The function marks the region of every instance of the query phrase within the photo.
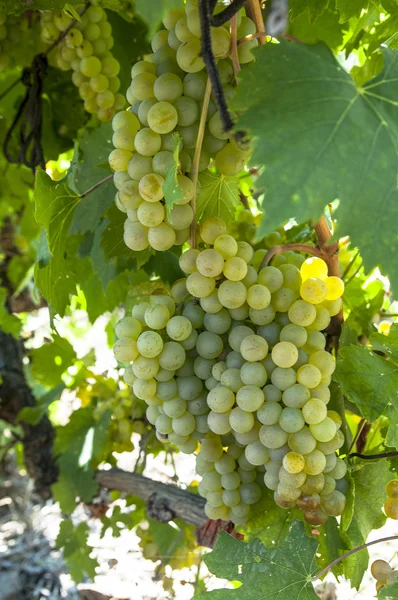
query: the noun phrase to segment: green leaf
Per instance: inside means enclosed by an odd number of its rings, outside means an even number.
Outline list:
[[[272,494],[266,494],[255,508],[255,515],[249,520],[245,529],[245,535],[247,535],[249,540],[255,538],[259,538],[263,544],[267,547],[280,544],[285,538],[289,531],[292,521],[292,511],[285,510],[277,506],[275,502]]]
[[[372,345],[373,349],[384,353],[387,357],[396,362],[398,362],[398,323],[393,323],[389,332],[387,336],[383,334],[376,332],[372,333],[369,339],[370,344]]]
[[[307,19],[312,24],[323,12],[328,5],[330,0],[293,0],[290,4],[291,13],[290,14],[290,18],[293,20],[305,12]]]
[[[354,548],[365,543],[370,532],[383,526],[386,520],[381,508],[385,500],[385,486],[391,478],[388,462],[381,460],[373,463],[367,463],[352,475],[355,487],[355,497],[352,521],[346,533],[342,537],[350,549]],[[368,552],[366,549],[346,558],[343,562],[345,577],[351,581],[353,587],[358,588],[368,565]]]
[[[319,533],[317,537],[319,544],[317,552],[317,564],[320,569],[323,569],[340,556],[342,552],[348,550],[347,546],[340,536],[340,530],[336,519],[330,517],[323,526],[318,529]],[[343,575],[343,565],[340,561],[332,570],[334,575],[338,577]]]
[[[76,583],[80,583],[86,576],[92,579],[95,577],[98,564],[97,560],[90,557],[93,548],[87,544],[89,533],[89,526],[83,522],[75,527],[70,519],[65,519],[61,522],[59,532],[56,539],[56,547],[62,549],[65,561],[69,571],[73,579]]]
[[[7,289],[3,287],[0,287],[0,329],[6,333],[11,334],[13,337],[18,338],[22,323],[19,318],[12,314],[8,311],[6,306],[7,296]]]
[[[126,246],[123,239],[124,227],[124,222],[126,219],[126,215],[118,210],[116,206],[112,204],[106,213],[107,223],[101,238],[101,246],[104,251],[105,259],[109,259],[115,257],[135,258],[137,269],[147,262],[151,255],[154,254],[154,250],[149,247],[145,250],[138,252],[134,252]]]
[[[336,11],[326,8],[318,18],[310,24],[308,20],[308,12],[302,14],[296,19],[291,24],[289,28],[289,34],[306,44],[315,44],[318,42],[323,42],[328,45],[331,49],[336,50],[342,45],[344,37],[344,27],[339,21],[339,15]]]
[[[208,598],[216,600],[225,600],[229,598],[239,600],[260,600],[266,598],[270,600],[314,600],[318,598],[314,590],[311,580],[316,571],[315,560],[315,555],[318,544],[315,540],[307,537],[302,522],[295,522],[283,544],[275,548],[266,549],[259,540],[254,540],[248,543],[244,543],[221,531],[218,537],[214,550],[206,555],[204,559],[210,571],[219,577],[239,581],[243,584],[240,588],[233,590],[220,589],[194,596],[199,600],[204,600]]]
[[[336,0],[336,8],[340,14],[340,22],[343,23],[347,21],[353,17],[359,17],[362,11],[367,9],[369,4],[369,0]]]
[[[352,244],[360,248],[366,271],[378,265],[389,277],[393,286],[398,286],[398,264],[394,257],[398,251],[398,240],[395,229],[398,216],[397,170],[398,160],[398,102],[398,51],[383,48],[385,67],[381,74],[360,88],[356,88],[353,79],[342,68],[327,48],[320,45],[312,47],[280,40],[280,44],[267,44],[256,51],[257,60],[242,71],[242,77],[232,106],[235,110],[244,111],[236,126],[247,131],[252,138],[253,154],[250,164],[263,166],[257,185],[266,190],[262,204],[264,212],[263,230],[270,230],[293,216],[299,221],[320,217],[326,203],[340,200],[336,215],[339,235],[350,233]]]
[[[18,413],[17,420],[19,421],[23,421],[32,425],[36,425],[41,419],[43,415],[47,413],[48,409],[51,404],[59,399],[62,393],[66,386],[62,383],[57,386],[45,394],[39,399],[37,401],[37,406],[33,407],[25,407]]]
[[[238,184],[239,180],[235,177],[231,177],[213,173],[207,171],[199,175],[199,192],[197,198],[197,221],[216,215],[221,217],[227,223],[234,219],[236,207],[240,205]]]
[[[71,418],[68,424],[57,429],[54,452],[60,455],[59,462],[60,473],[58,480],[52,487],[54,497],[59,503],[62,511],[68,513],[73,511],[79,498],[86,502],[91,500],[98,488],[94,475],[94,468],[102,458],[102,454],[107,438],[110,419],[111,415],[109,411],[104,412],[99,421],[94,421],[91,406],[72,413]]]
[[[183,198],[183,193],[177,179],[179,163],[179,155],[182,139],[178,133],[173,133],[172,136],[171,141],[174,163],[167,173],[163,187],[166,207],[168,216],[170,216],[170,212],[175,203]]]
[[[51,387],[55,387],[60,384],[61,376],[76,358],[76,354],[71,344],[65,339],[55,334],[51,343],[42,345],[41,347],[34,349],[30,352],[31,366],[31,372],[34,378],[45,386]]]
[[[339,358],[335,375],[335,379],[341,383],[343,392],[349,400],[358,406],[364,418],[371,422],[375,421],[382,415],[388,416],[390,424],[386,439],[386,445],[398,448],[398,428],[396,424],[398,420],[398,369],[396,365],[363,347],[358,346],[342,347],[339,352]]]
[[[149,24],[149,39],[154,34],[163,17],[169,10],[176,9],[181,9],[181,0],[156,0],[156,2],[151,2],[147,0],[136,0],[134,1],[136,12]]]
[[[394,584],[387,585],[380,590],[377,596],[380,599],[394,600],[398,600],[398,583],[392,583]]]
[[[79,196],[74,193],[63,183],[55,183],[44,171],[38,170],[36,177],[36,185],[34,194],[36,209],[36,221],[45,228],[48,247],[46,252],[47,262],[46,266],[41,266],[42,260],[37,263],[35,269],[35,281],[43,295],[62,317],[68,302],[69,294],[75,291],[75,282],[71,279],[65,258],[65,247],[67,242],[68,234],[74,211],[79,201]],[[52,258],[48,260],[50,253]]]

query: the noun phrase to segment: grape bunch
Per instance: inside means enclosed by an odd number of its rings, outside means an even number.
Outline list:
[[[107,122],[111,120],[116,111],[122,109],[125,103],[123,95],[119,94],[120,81],[117,76],[120,69],[119,63],[112,55],[110,51],[113,45],[112,28],[102,7],[91,5],[81,17],[81,21],[76,23],[49,55],[50,60],[58,68],[65,71],[73,70],[72,80],[84,102],[85,110],[91,114],[96,114],[100,122]],[[73,18],[65,13],[54,13],[50,11],[42,11],[41,34],[42,40],[48,44],[52,44],[71,23]],[[81,10],[84,5],[76,6],[77,11]]]
[[[149,247],[161,252],[188,241],[190,226],[194,216],[190,205],[195,193],[195,186],[190,176],[199,128],[199,123],[207,81],[204,62],[201,57],[200,27],[197,0],[190,0],[180,9],[171,10],[164,18],[164,28],[157,32],[151,42],[153,53],[134,65],[131,72],[132,80],[127,93],[127,100],[130,105],[129,111],[119,113],[114,120],[113,150],[109,157],[110,166],[115,172],[114,182],[118,191],[115,200],[117,207],[127,214],[123,240],[132,251],[142,251]],[[213,100],[210,100],[198,171],[205,171],[213,160],[218,171],[225,175],[234,175],[241,171],[248,158],[247,152],[240,149],[230,134],[224,131],[219,112]],[[234,95],[233,81],[234,75],[230,55],[231,45],[230,22],[221,28],[212,28],[212,45],[227,100]],[[175,138],[172,134],[179,134],[180,142],[177,180],[182,196],[168,213],[165,207],[163,186],[167,175],[174,165]],[[256,32],[255,24],[248,17],[238,14],[238,37],[243,38]],[[251,49],[258,44],[256,39],[239,46],[238,50],[242,65],[253,60]],[[220,2],[218,10],[226,7]]]
[[[390,518],[396,520],[398,519],[398,479],[393,479],[387,484],[386,488],[387,498],[384,507],[385,514]]]
[[[372,563],[371,567],[371,571],[372,575],[376,580],[376,593],[378,593],[382,587],[386,585],[395,583],[398,579],[398,571],[392,569],[392,567],[385,560],[378,559]]]
[[[200,227],[201,249],[189,249],[180,256],[180,267],[187,276],[172,285],[170,295],[163,290],[133,308],[132,315],[121,320],[116,328],[117,340],[114,351],[117,359],[128,364],[124,377],[136,395],[148,404],[147,420],[155,426],[159,439],[169,440],[185,453],[195,452],[200,440],[200,450],[197,456],[197,469],[202,478],[198,492],[206,498],[206,514],[211,518],[229,519],[238,524],[244,523],[249,516],[251,504],[256,503],[267,489],[274,493],[275,503],[284,508],[300,507],[311,525],[321,525],[330,516],[340,516],[345,506],[346,463],[335,454],[344,444],[340,414],[327,408],[330,397],[329,385],[335,366],[335,358],[325,351],[325,337],[322,332],[341,308],[344,285],[340,278],[328,275],[327,264],[321,258],[307,258],[291,251],[277,256],[271,266],[261,266],[262,251],[256,251],[245,241],[238,242],[228,233],[225,223],[217,216],[203,222]]]
[[[31,59],[33,55],[42,50],[41,44],[37,44],[36,32],[38,24],[37,15],[33,12],[29,14],[29,18],[25,18],[24,14],[18,16],[8,15],[4,12],[0,10],[0,72],[14,66],[25,66]],[[24,51],[21,51],[21,39],[27,40],[29,47],[28,53],[24,44]]]

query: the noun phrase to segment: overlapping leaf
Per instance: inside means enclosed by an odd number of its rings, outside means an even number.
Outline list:
[[[236,177],[230,177],[209,172],[205,172],[199,175],[199,191],[197,199],[197,219],[200,220],[217,215],[224,219],[227,223],[231,221],[235,214],[236,207],[240,205],[239,195],[238,180]]]

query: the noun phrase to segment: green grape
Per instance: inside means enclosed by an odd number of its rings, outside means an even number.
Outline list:
[[[230,346],[235,352],[239,352],[242,343],[245,338],[249,336],[253,335],[253,331],[250,327],[243,325],[239,325],[231,329],[228,339],[228,342]]]
[[[282,328],[280,335],[280,340],[285,342],[289,342],[298,348],[301,348],[306,343],[308,336],[306,329],[303,327],[291,323]]]
[[[156,250],[160,251],[164,251],[169,249],[175,243],[176,235],[174,231],[168,224],[163,222],[159,225],[155,227],[150,228],[148,232],[148,237],[149,245]]]
[[[336,426],[333,420],[326,416],[321,422],[310,426],[310,430],[313,435],[317,441],[325,443],[326,442],[330,442],[334,437],[336,433]]]
[[[180,18],[184,16],[184,9],[182,8],[175,8],[168,10],[165,14],[163,18],[163,24],[167,30],[170,30],[175,27],[176,23],[178,22]]]
[[[161,147],[161,137],[159,134],[148,127],[145,127],[138,131],[134,140],[136,151],[143,156],[151,157],[160,151]],[[155,177],[159,177],[158,175]]]
[[[236,368],[228,368],[222,373],[221,378],[221,383],[226,387],[230,389],[236,393],[243,385],[240,375],[240,370]]]
[[[246,152],[240,152],[232,143],[228,143],[216,154],[215,161],[216,167],[221,174],[227,176],[236,176],[244,167],[248,157]]]
[[[380,559],[373,562],[371,566],[371,572],[373,577],[378,581],[385,583],[388,577],[393,571],[390,565],[385,561]]]
[[[132,310],[132,316],[143,325],[145,324],[145,315],[146,309],[150,306],[148,302],[142,302],[140,303],[135,305]]]
[[[115,328],[115,332],[118,338],[131,338],[136,340],[140,334],[142,330],[142,326],[140,322],[136,319],[132,317],[125,317],[120,320],[117,324]]]
[[[251,265],[247,266],[247,273],[244,279],[243,280],[244,285],[248,288],[252,286],[257,282],[258,276],[256,271]]]
[[[326,339],[324,335],[318,331],[312,331],[307,328],[307,333],[308,335],[306,344],[303,346],[303,350],[309,354],[311,354],[319,350],[324,350],[326,343]]]
[[[172,152],[164,150],[162,150],[153,156],[152,163],[152,168],[153,172],[165,178],[166,178],[168,171],[173,167],[174,163],[174,158]],[[140,119],[143,123],[141,116]],[[153,104],[149,105],[153,107]],[[152,102],[150,101],[144,101],[147,102]]]
[[[212,135],[216,138],[222,140],[228,140],[230,136],[230,132],[225,132],[222,120],[219,111],[216,111],[210,119],[208,125],[209,130]],[[231,114],[232,119],[234,115]]]
[[[126,150],[131,152],[135,150],[134,139],[130,133],[127,129],[123,129],[121,128],[114,133],[112,138],[112,142],[116,149],[121,149]]]
[[[334,478],[332,479],[338,480],[343,479],[345,476],[347,472],[347,464],[342,459],[338,458],[337,457],[336,463],[334,467],[329,473],[329,475]],[[390,497],[392,495],[388,493],[388,489],[387,488],[387,492]]]
[[[313,476],[322,473],[326,465],[326,457],[319,449],[315,449],[309,453],[305,454],[305,464],[304,471],[309,475]]]
[[[112,170],[124,172],[124,171],[128,170],[129,163],[132,158],[132,152],[128,150],[117,148],[110,153],[108,160],[110,166]]]
[[[253,482],[254,483],[242,483],[239,489],[239,491],[242,501],[249,505],[254,504],[261,499],[261,489],[257,483]]]
[[[190,320],[193,327],[199,329],[203,327],[204,319],[204,311],[199,305],[195,304],[191,301],[186,303],[186,304],[183,310],[183,316],[185,316]]]
[[[249,463],[253,465],[258,466],[266,464],[269,460],[269,454],[267,448],[262,444],[260,440],[257,440],[247,445],[245,449],[245,456]]]
[[[268,469],[267,471],[264,475],[264,483],[267,488],[271,490],[276,490],[279,484],[279,478],[278,476],[268,472]]]
[[[333,469],[335,466],[337,461],[337,457],[336,454],[328,454],[330,455],[326,455],[326,464],[323,471],[325,473],[330,473]]]
[[[189,228],[193,220],[194,214],[190,204],[186,204],[181,206],[175,205],[172,209],[170,213],[170,217],[166,216],[166,223],[170,225],[173,229],[177,231],[181,231]]]
[[[226,145],[226,141],[220,139],[215,137],[206,130],[203,141],[203,149],[207,152],[212,156],[216,154]]]
[[[141,178],[148,174],[152,172],[152,158],[148,156],[143,156],[137,153],[130,158],[127,168],[128,174],[133,180],[141,180]],[[114,150],[110,155],[113,155]]]
[[[191,98],[184,96],[182,96],[176,100],[174,104],[178,117],[178,125],[184,127],[189,126],[193,124],[198,120],[199,116],[199,107],[196,101]]]
[[[249,315],[252,322],[258,325],[263,326],[271,324],[274,325],[272,322],[274,319],[276,314],[273,306],[271,304],[265,308],[261,310],[256,310],[252,308],[249,309]],[[278,329],[278,335],[279,333],[279,327]]]
[[[289,342],[285,341],[281,341],[274,346],[272,350],[272,359],[277,366],[285,369],[293,366],[296,362],[298,358],[298,352],[296,346]]]
[[[145,226],[138,222],[132,222],[128,219],[126,219],[124,227],[124,241],[127,247],[135,251],[139,251],[144,250],[149,246],[148,235],[148,230]]]
[[[201,71],[196,73],[189,73],[184,77],[183,82],[183,90],[184,96],[190,97],[198,102],[202,101],[204,96],[207,80],[207,76],[205,72]]]
[[[283,287],[278,290],[272,295],[272,304],[275,311],[280,312],[287,312],[295,301],[296,297],[295,293],[291,290]]]
[[[144,320],[146,325],[152,329],[159,330],[165,328],[170,317],[170,313],[166,306],[159,304],[154,304],[149,306],[145,309],[144,316]]]
[[[175,28],[175,32],[176,36],[180,41],[181,42],[186,42],[190,40],[195,39],[196,36],[191,32],[188,26],[187,16],[183,16],[176,24]]]
[[[231,507],[237,506],[239,505],[241,501],[241,497],[239,492],[236,488],[235,490],[225,490],[223,493],[223,501],[226,506]]]
[[[312,398],[303,406],[302,410],[303,416],[306,422],[310,425],[314,425],[324,420],[327,415],[327,409],[325,403],[321,400],[317,398]]]
[[[159,369],[159,363],[157,358],[147,358],[142,356],[138,356],[134,361],[132,367],[134,375],[138,378],[143,379],[150,379],[155,377]]]
[[[289,318],[294,324],[299,325],[304,327],[312,324],[316,317],[316,310],[314,306],[304,300],[296,300],[291,306],[288,311]]]
[[[172,340],[178,341],[182,341],[188,338],[192,330],[192,326],[190,321],[186,317],[182,316],[174,316],[167,322],[166,329],[167,333]]]
[[[322,376],[321,378],[321,373],[317,367],[311,364],[305,364],[300,367],[297,371],[297,381],[304,386],[310,389],[316,388],[321,382]]]
[[[223,456],[214,463],[215,468],[217,472],[221,475],[225,475],[234,472],[236,468],[236,463],[235,459],[227,454],[223,454]]]
[[[204,358],[210,359],[214,359],[222,353],[223,349],[223,342],[221,337],[216,334],[206,331],[199,334],[196,346],[197,353]]]
[[[139,205],[137,212],[137,218],[144,226],[149,227],[154,227],[158,225],[163,222],[164,217],[165,213],[164,206],[159,202],[150,202],[144,201]]]
[[[155,425],[157,419],[160,415],[160,413],[157,407],[155,406],[149,406],[146,410],[146,417],[149,423],[153,425]]]
[[[139,103],[138,110],[138,116],[140,123],[146,127],[148,127],[148,113],[151,107],[158,103],[157,102],[155,98],[150,98]]]
[[[239,488],[241,482],[239,474],[236,471],[231,473],[221,475],[221,484],[225,491],[226,490],[234,490]]]
[[[217,381],[221,381],[222,375],[225,371],[227,369],[226,364],[224,361],[218,361],[213,365],[211,374]]]
[[[270,448],[269,451],[270,459],[275,463],[280,463],[281,466],[281,464],[285,455],[289,452],[289,447],[286,443],[284,445],[277,448]]]
[[[179,263],[180,267],[184,273],[189,274],[193,273],[197,270],[196,261],[200,253],[200,251],[196,249],[188,249],[180,256]]]
[[[276,367],[271,374],[271,380],[272,384],[280,390],[285,391],[296,383],[296,372],[291,368],[286,368]],[[267,369],[269,373],[269,369],[267,368]]]
[[[312,324],[307,328],[309,329],[318,332],[325,330],[329,326],[331,319],[330,315],[327,309],[323,306],[316,305],[316,311],[317,315],[315,319]]]
[[[346,502],[346,498],[340,491],[334,490],[333,492],[327,495],[321,495],[321,506],[327,515],[336,517],[342,514],[344,510]]]
[[[242,381],[245,385],[251,385],[257,386],[261,388],[266,384],[267,378],[267,372],[263,364],[256,362],[247,362],[240,368],[240,377]]]
[[[188,73],[195,73],[204,69],[205,64],[200,55],[201,53],[201,47],[200,40],[193,38],[195,39],[190,39],[181,44],[177,50],[176,58],[179,66],[182,70]],[[176,35],[181,39],[177,31],[177,26],[176,29]]]
[[[138,356],[137,343],[134,339],[128,338],[120,338],[115,342],[114,349],[113,348],[115,357],[118,361],[125,362],[130,362],[135,360]]]
[[[181,436],[190,435],[194,431],[196,422],[195,421],[195,417],[186,411],[182,416],[172,419],[172,428],[174,432]]]
[[[163,348],[163,341],[160,335],[153,331],[146,331],[141,333],[137,340],[137,348],[140,354],[146,358],[154,358],[162,352]]]
[[[206,516],[210,519],[217,520],[219,519],[224,520],[229,520],[230,513],[230,509],[223,504],[222,506],[218,507],[214,507],[212,506],[208,503],[206,503],[205,508],[204,508]]]
[[[322,304],[322,306],[326,308],[328,310],[330,317],[335,316],[341,311],[342,307],[342,301],[340,297],[339,299],[335,300],[325,300]]]
[[[209,360],[199,356],[194,360],[194,372],[196,376],[203,380],[205,380],[212,375],[212,369],[215,364],[217,364],[215,360]]]
[[[209,332],[221,335],[227,332],[230,328],[231,322],[231,318],[227,310],[223,309],[215,314],[205,314],[204,321],[204,325]]]
[[[177,394],[177,384],[175,379],[170,379],[170,380],[158,383],[157,388],[157,395],[161,400],[166,401],[173,399]]]
[[[247,290],[243,283],[239,282],[223,281],[218,290],[218,298],[220,302],[225,308],[232,309],[239,308],[245,303],[247,295]]]
[[[309,359],[310,364],[314,365],[321,371],[322,377],[326,377],[332,375],[335,369],[336,362],[333,356],[329,353],[323,350],[319,350],[311,355]]]
[[[236,401],[239,407],[243,410],[249,412],[253,412],[258,410],[263,405],[264,401],[264,392],[258,387],[254,385],[245,385],[240,388],[237,393],[236,397]]]
[[[231,410],[229,416],[229,420],[231,428],[238,433],[246,433],[250,431],[253,427],[254,423],[254,418],[252,413],[244,411],[240,407],[236,407]]]
[[[271,293],[277,292],[283,285],[283,276],[280,270],[273,266],[265,266],[259,273],[258,282],[263,285],[267,287]]]
[[[226,260],[224,265],[223,272],[226,278],[231,281],[239,281],[245,278],[247,271],[247,264],[244,260],[237,257],[233,257]]]
[[[211,431],[219,435],[223,435],[227,434],[231,431],[231,427],[229,421],[229,413],[217,413],[211,410],[208,416],[208,424]]]
[[[218,236],[223,235],[226,231],[226,225],[224,221],[219,217],[211,217],[202,222],[200,226],[200,235],[202,239],[206,244],[213,245]],[[220,251],[221,255],[223,253]]]
[[[289,433],[295,433],[301,430],[304,425],[304,421],[302,413],[300,409],[287,407],[282,410],[279,420],[279,424],[283,430]]]
[[[143,73],[147,72],[155,74],[156,72],[156,67],[153,63],[143,60],[145,61],[139,61],[134,64],[131,70],[131,77],[133,80],[135,76],[141,73]]]
[[[156,380],[152,378],[148,380],[135,379],[133,387],[134,394],[139,398],[143,400],[149,399],[153,397],[156,393],[157,385]]]
[[[222,505],[223,503],[223,493],[221,489],[219,490],[213,491],[209,491],[206,496],[207,502],[213,507],[218,507]],[[198,473],[198,468],[197,471]]]
[[[112,120],[112,127],[114,132],[120,129],[127,130],[133,138],[140,128],[140,123],[136,116],[132,113],[128,111],[121,111],[116,113]]]
[[[148,126],[155,132],[159,134],[166,134],[172,131],[177,124],[178,118],[177,112],[174,106],[168,102],[161,101],[155,104],[148,109],[147,118]],[[158,150],[159,152],[161,145],[161,141]]]
[[[193,198],[195,192],[195,188],[192,180],[184,175],[178,175],[177,178],[178,184],[184,197],[176,201],[176,205],[184,205],[190,202]]]
[[[320,279],[313,277],[305,280],[301,285],[300,290],[300,294],[303,299],[308,302],[314,305],[320,304],[324,300],[326,299],[327,289],[325,282]]]
[[[186,358],[186,354],[184,348],[177,342],[171,341],[173,342],[166,342],[164,345],[163,350],[159,357],[159,364],[162,368],[170,371],[179,369],[184,363]],[[190,435],[188,434],[182,434],[185,435]]]
[[[133,79],[130,87],[131,93],[137,100],[142,101],[149,99],[154,97],[154,86],[157,79],[155,73],[146,72],[142,72],[135,76]]]
[[[268,352],[268,345],[266,340],[260,336],[256,335],[250,335],[245,337],[240,346],[240,351],[243,357],[246,361],[253,362],[259,361],[263,360],[266,356]]]
[[[244,241],[239,241],[238,244],[238,250],[236,254],[238,257],[243,259],[248,264],[250,263],[253,257],[254,252],[252,246],[248,243]]]
[[[271,300],[271,296],[270,292],[267,287],[260,284],[255,284],[248,288],[247,301],[250,307],[255,310],[262,310],[268,307]]]
[[[233,351],[227,355],[226,360],[226,364],[227,368],[233,368],[240,369],[241,367],[244,363],[245,362],[243,358],[240,354],[239,352]]]
[[[178,378],[178,392],[179,396],[185,400],[189,401],[193,400],[200,395],[203,389],[203,384],[201,380],[196,376],[192,375],[193,376],[181,377]]]
[[[163,405],[163,410],[167,416],[173,419],[181,417],[185,413],[187,408],[187,401],[177,396],[172,399],[167,401]]]
[[[182,139],[185,150],[189,150],[195,148],[199,130],[199,122],[196,122],[191,125],[187,126],[178,126],[177,131]]]
[[[282,392],[276,387],[272,384],[267,384],[263,389],[265,397],[266,402],[271,402],[271,403],[280,401],[282,397]]]
[[[323,442],[317,441],[317,448],[321,450],[326,455],[334,452],[341,448],[344,443],[344,436],[341,431],[338,430],[335,435],[333,439],[328,442]]]
[[[288,439],[288,435],[280,426],[276,424],[266,425],[264,424],[261,428],[259,433],[260,441],[268,448],[274,449],[279,448],[285,445]]]
[[[207,249],[199,253],[196,262],[196,266],[199,272],[203,275],[207,277],[215,277],[221,274],[223,270],[224,264],[224,260],[220,253],[213,249]]]
[[[298,473],[292,474],[287,471],[282,465],[278,473],[279,479],[281,484],[288,487],[299,488],[303,485],[306,479],[306,474],[302,471]]]

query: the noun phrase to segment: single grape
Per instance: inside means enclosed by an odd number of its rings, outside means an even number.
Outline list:
[[[371,566],[371,572],[373,577],[378,581],[385,583],[388,577],[393,571],[390,565],[384,560],[378,559],[373,562]]]
[[[388,497],[384,505],[384,510],[387,517],[396,520],[398,519],[398,500],[394,499],[395,498]]]
[[[128,338],[121,338],[115,342],[114,349],[114,354],[116,359],[123,362],[129,362],[133,361],[137,358],[138,354],[137,343],[134,339]]]
[[[321,258],[315,257],[310,257],[303,262],[300,269],[301,276],[303,281],[304,281],[310,278],[318,278],[324,281],[328,275],[328,271],[327,264]]]
[[[389,497],[394,499],[398,499],[398,479],[393,479],[387,484],[386,488],[386,492]]]

